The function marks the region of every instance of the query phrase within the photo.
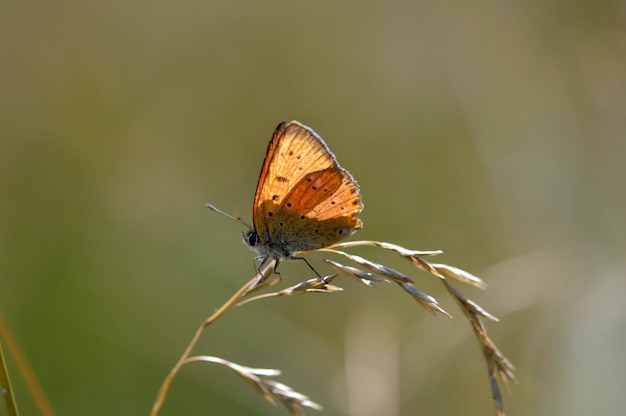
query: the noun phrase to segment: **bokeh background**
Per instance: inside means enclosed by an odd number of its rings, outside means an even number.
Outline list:
[[[4,3],[0,17],[0,307],[59,415],[147,415],[160,384],[202,321],[253,275],[252,254],[240,241],[242,226],[204,208],[207,201],[250,222],[252,199],[267,143],[278,121],[294,118],[315,128],[360,183],[365,205],[364,228],[355,238],[389,241],[416,249],[444,249],[439,260],[482,276],[489,284],[487,291],[456,285],[502,321],[488,324],[489,334],[516,366],[519,381],[504,398],[509,415],[580,415],[621,413],[626,406],[626,191],[626,4],[622,1],[543,2],[309,1],[163,1],[54,2],[34,1]],[[493,415],[483,358],[465,320],[435,279],[386,253],[366,249],[360,253],[410,274],[456,318],[434,318],[391,284],[373,290],[345,278],[342,293],[271,299],[251,304],[225,315],[205,334],[197,351],[251,366],[282,369],[281,380],[326,407],[320,415]],[[198,362],[185,368],[175,380],[161,415],[275,415],[288,413],[268,404],[227,368]],[[24,382],[8,358],[22,414],[38,414]],[[285,285],[312,277],[305,265],[283,264]],[[323,274],[331,270],[312,260]]]

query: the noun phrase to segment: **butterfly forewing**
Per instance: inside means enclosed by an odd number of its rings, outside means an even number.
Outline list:
[[[362,226],[358,215],[362,208],[358,186],[350,174],[339,166],[334,156],[321,138],[313,130],[296,122],[280,123],[275,131],[266,155],[255,196],[253,218],[255,229],[258,233],[260,246],[279,247],[283,256],[296,251],[311,250],[327,246],[351,234]]]

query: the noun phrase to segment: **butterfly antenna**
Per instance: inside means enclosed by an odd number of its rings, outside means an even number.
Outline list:
[[[219,209],[213,205],[211,204],[207,204],[207,207],[212,210],[225,216],[242,224],[247,227],[250,231],[253,231],[253,228],[239,217],[240,216],[233,216]]]

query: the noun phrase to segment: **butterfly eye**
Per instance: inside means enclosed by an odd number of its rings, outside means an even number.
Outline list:
[[[250,231],[244,235],[244,243],[250,247],[255,247],[258,243],[259,242],[258,235],[255,231]]]

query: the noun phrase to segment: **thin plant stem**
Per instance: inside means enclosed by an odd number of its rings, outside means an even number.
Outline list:
[[[18,416],[19,413],[17,407],[7,367],[2,347],[2,343],[0,341],[0,385],[2,388],[2,392],[5,398],[5,403],[7,410],[7,414],[11,416]]]
[[[253,287],[256,283],[265,278],[268,273],[273,269],[273,262],[265,269],[255,276],[245,284],[225,303],[207,319],[199,327],[185,350],[174,367],[170,371],[160,388],[150,414],[152,416],[156,416],[162,406],[171,385],[175,377],[184,364],[186,364],[189,357],[192,351],[196,345],[205,329],[230,308],[242,297],[246,295],[249,289]]]
[[[11,356],[30,393],[34,400],[41,415],[46,416],[54,416],[55,412],[42,387],[33,369],[17,341],[16,337],[12,332],[2,312],[0,312],[0,338],[4,341],[9,356]],[[5,357],[0,349],[0,359],[2,362],[0,372],[5,372],[0,377],[2,380],[1,384],[7,405],[8,415],[15,416],[19,414],[11,386],[10,379],[6,370]]]

